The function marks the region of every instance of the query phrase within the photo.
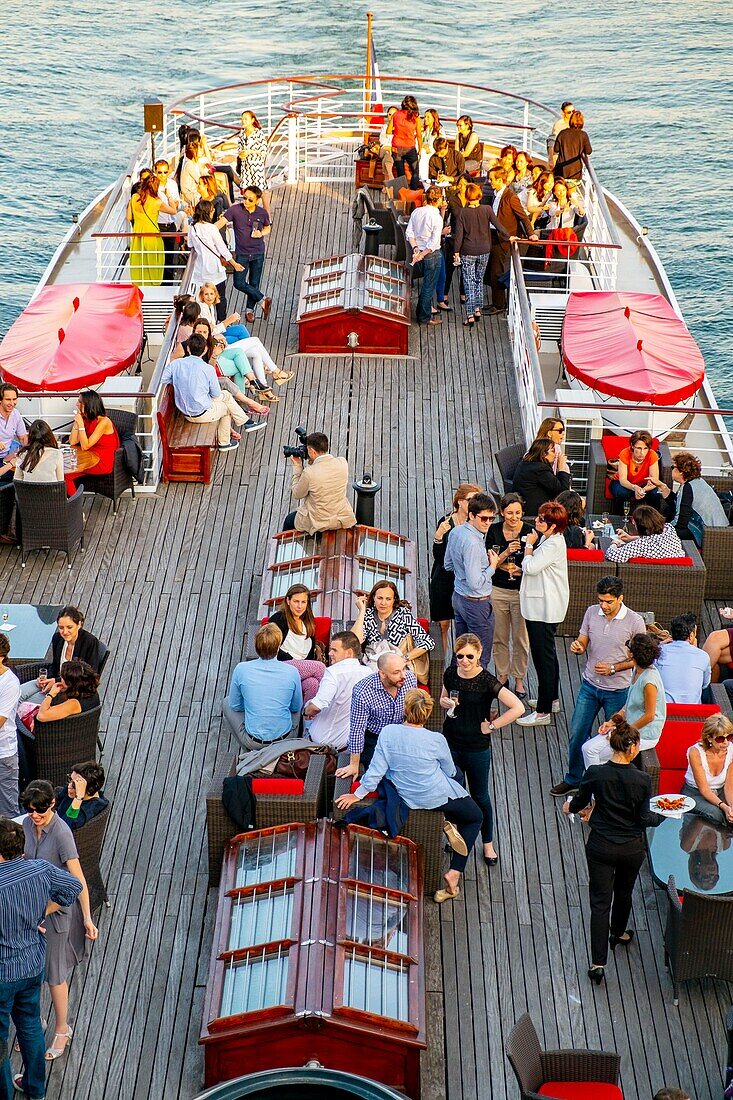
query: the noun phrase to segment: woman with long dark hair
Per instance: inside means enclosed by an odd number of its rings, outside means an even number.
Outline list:
[[[230,263],[235,271],[242,271],[244,267],[236,261],[215,225],[215,203],[202,199],[196,205],[188,235],[188,244],[194,259],[193,269],[191,279],[194,286],[202,286],[207,283],[214,283],[220,299],[215,306],[217,321],[222,322],[227,318],[226,283],[226,270],[222,262]]]
[[[376,671],[376,663],[380,653],[390,649],[401,652],[420,682],[427,683],[428,660],[426,654],[435,648],[435,642],[415,619],[409,603],[401,598],[394,582],[380,579],[373,587],[368,596],[357,596],[356,602],[359,613],[352,628],[364,649],[364,664],[371,664]]]
[[[304,702],[310,701],[316,693],[325,669],[324,658],[315,637],[315,622],[309,589],[304,584],[294,584],[289,587],[279,609],[275,611],[268,621],[278,626],[283,636],[283,641],[277,656],[278,660],[292,662],[300,675],[303,692]]]
[[[47,692],[34,719],[43,723],[57,721],[92,710],[101,705],[98,694],[99,676],[91,667],[81,660],[72,660],[64,663],[60,670],[60,678]]]
[[[112,473],[115,451],[120,447],[120,441],[113,422],[107,415],[102,399],[96,391],[88,389],[80,392],[69,442],[76,452],[76,468],[66,473],[65,478],[68,494],[73,495],[77,488],[76,481],[82,480],[85,472],[93,472],[95,476]]]
[[[33,421],[28,430],[28,441],[18,452],[14,476],[14,480],[38,483],[60,482],[64,480],[63,457],[53,432],[45,421],[38,419]]]
[[[589,873],[591,964],[588,975],[594,983],[600,984],[604,978],[609,943],[613,951],[618,945],[628,947],[635,933],[627,927],[631,909],[633,888],[645,854],[645,828],[659,826],[665,818],[650,810],[651,780],[647,773],[632,765],[640,750],[640,733],[618,714],[611,719],[613,730],[610,735],[611,758],[605,763],[587,768],[575,795],[564,804],[563,813],[573,814],[588,810],[582,817],[590,823],[590,833],[585,847]]]
[[[240,174],[242,191],[249,187],[257,187],[261,193],[263,208],[270,214],[270,196],[267,189],[266,168],[266,160],[268,147],[267,140],[259,120],[254,112],[247,110],[241,116],[241,130],[239,135],[237,163]]]
[[[448,653],[448,639],[450,624],[455,616],[452,604],[452,598],[454,587],[454,573],[445,569],[444,562],[448,535],[453,528],[466,522],[468,514],[468,503],[472,496],[483,491],[480,487],[472,483],[460,483],[454,494],[451,513],[444,515],[438,523],[433,542],[433,564],[431,572],[429,589],[431,621],[438,623],[441,631],[444,653]]]
[[[423,135],[423,128],[417,101],[414,96],[408,95],[403,98],[400,108],[387,123],[387,134],[392,136],[392,146],[394,162],[394,169],[396,177],[407,175],[406,166],[409,167],[410,179],[417,183],[419,157],[418,149],[422,147]]]
[[[466,171],[470,174],[476,174],[481,167],[483,156],[483,147],[478,136],[474,131],[472,118],[467,115],[461,115],[457,121],[457,133],[455,141],[455,150],[464,156]]]

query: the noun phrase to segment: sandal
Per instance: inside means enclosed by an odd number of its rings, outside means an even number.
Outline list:
[[[274,403],[280,401],[280,397],[274,393],[270,388],[258,391],[259,397],[264,400]]]
[[[61,1057],[67,1051],[71,1041],[73,1033],[72,1025],[68,1025],[66,1032],[58,1032],[54,1034],[54,1045],[46,1050],[45,1057],[45,1061],[52,1061]],[[63,1047],[56,1047],[55,1042],[58,1037],[67,1039]]]
[[[435,892],[433,897],[435,902],[439,904],[449,900],[455,900],[460,894],[460,889],[458,888],[453,892],[444,888]]]
[[[463,323],[464,327],[469,327],[475,325],[475,321],[474,317],[467,317]]]
[[[474,316],[476,319],[480,319],[482,315],[481,313],[481,309],[477,306],[474,311]]]
[[[274,381],[281,386],[295,377],[295,372],[291,371],[279,370],[272,375]]]

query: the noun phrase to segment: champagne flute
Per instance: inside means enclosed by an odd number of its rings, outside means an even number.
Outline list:
[[[459,698],[459,692],[456,690],[454,690],[449,693],[451,701],[451,707],[447,712],[447,716],[451,718],[455,718],[455,708],[457,707]]]
[[[623,530],[628,533],[628,519],[631,509],[631,501],[626,498],[623,502],[623,507],[624,521]]]

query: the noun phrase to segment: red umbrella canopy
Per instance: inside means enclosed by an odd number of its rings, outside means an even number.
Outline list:
[[[118,374],[136,361],[143,337],[142,296],[138,288],[130,284],[63,284],[44,287],[16,320],[0,343],[0,369],[5,380],[13,382],[23,391],[74,391],[101,383],[108,376]]]
[[[580,292],[570,294],[562,331],[562,354],[568,372],[594,390],[631,402],[647,401],[662,406],[673,405],[695,394],[704,380],[705,369],[703,357],[694,339],[667,299],[657,294],[612,292]]]

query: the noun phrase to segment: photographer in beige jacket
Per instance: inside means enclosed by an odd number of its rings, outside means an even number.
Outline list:
[[[292,495],[300,502],[297,511],[289,513],[283,524],[283,530],[295,530],[309,534],[326,530],[335,530],[352,527],[357,523],[353,509],[346,496],[350,478],[346,459],[328,454],[329,442],[327,436],[322,433],[307,434],[304,440],[308,461],[306,466],[300,456],[289,455],[293,465],[292,480]]]

